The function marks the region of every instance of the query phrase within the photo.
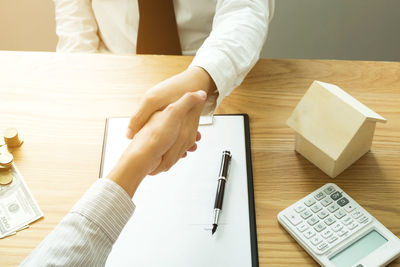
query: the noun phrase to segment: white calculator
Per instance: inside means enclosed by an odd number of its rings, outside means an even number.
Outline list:
[[[383,225],[336,185],[332,183],[328,183],[289,207],[282,211],[278,215],[278,221],[305,250],[322,266],[348,267],[369,267],[384,266],[400,256],[400,239],[391,232]]]

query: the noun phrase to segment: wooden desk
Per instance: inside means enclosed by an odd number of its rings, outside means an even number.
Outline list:
[[[396,235],[400,235],[400,63],[347,61],[307,60],[265,60],[259,62],[238,89],[223,101],[217,113],[248,113],[250,117],[259,256],[261,266],[304,266],[317,265],[312,259],[277,222],[276,215],[280,211],[322,185],[333,180]],[[16,163],[46,216],[19,234],[0,241],[0,266],[14,266],[21,262],[56,225],[91,184],[98,178],[105,118],[109,116],[128,116],[144,91],[156,83],[186,68],[192,57],[139,56],[73,55],[46,53],[28,53],[0,52],[0,130],[12,126],[17,127],[25,139],[24,145],[14,154]],[[330,178],[294,151],[294,134],[284,122],[314,79],[336,84],[389,120],[387,124],[377,124],[371,151],[334,180]],[[390,266],[400,266],[400,259]]]

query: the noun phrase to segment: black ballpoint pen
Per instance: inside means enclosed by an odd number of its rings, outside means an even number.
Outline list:
[[[222,159],[220,169],[218,180],[218,184],[214,206],[214,219],[212,231],[212,234],[214,234],[217,228],[218,224],[219,216],[222,209],[223,200],[224,196],[225,188],[225,184],[227,180],[228,171],[230,166],[231,156],[231,155],[230,151],[223,151],[222,155]]]

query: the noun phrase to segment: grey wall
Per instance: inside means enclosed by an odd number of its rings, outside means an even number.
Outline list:
[[[277,58],[305,58],[379,60],[385,60],[400,61],[400,0],[276,0],[276,8],[274,18],[270,26],[269,36],[262,52],[262,57]],[[55,33],[54,10],[53,2],[49,0],[0,0],[0,50],[17,50],[54,51],[57,40]]]
[[[277,58],[342,59],[400,61],[400,0],[394,0],[276,0],[275,14],[270,26],[268,38],[262,52],[262,57]]]

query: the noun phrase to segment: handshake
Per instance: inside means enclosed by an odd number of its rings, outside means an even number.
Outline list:
[[[200,77],[197,75],[208,75],[204,70],[195,67],[162,82],[149,90],[140,103],[137,110],[131,118],[127,131],[127,137],[132,140],[122,155],[118,162],[106,177],[118,184],[132,197],[143,178],[148,174],[153,175],[166,171],[174,165],[181,157],[185,157],[188,151],[191,152],[197,149],[196,141],[199,141],[201,137],[199,132],[197,131],[200,115],[207,97],[207,93],[211,87],[206,83],[202,86],[196,86],[205,90],[191,91],[187,89],[194,77]]]

